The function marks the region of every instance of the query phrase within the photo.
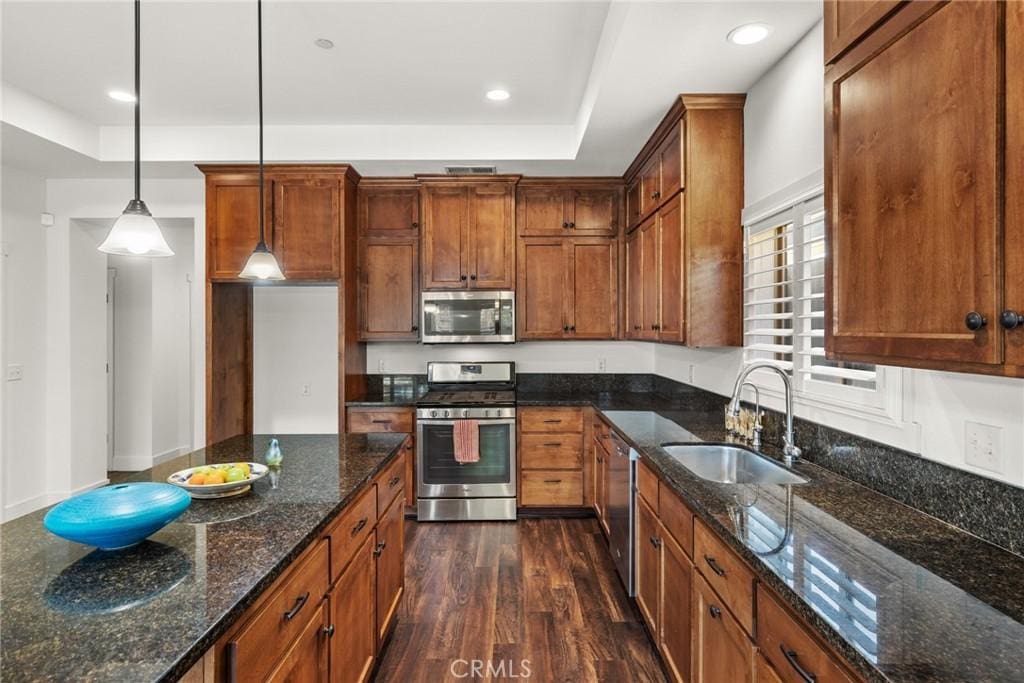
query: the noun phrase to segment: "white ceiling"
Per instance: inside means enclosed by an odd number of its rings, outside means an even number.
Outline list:
[[[502,171],[559,174],[621,173],[679,92],[744,92],[821,17],[819,2],[329,2],[266,1],[264,5],[264,55],[268,159],[353,162],[366,175],[435,170],[446,161],[494,162]],[[108,99],[109,88],[132,89],[132,5],[130,1],[67,2],[3,0],[2,82],[39,102],[30,114],[3,113],[8,125],[30,131],[31,136],[4,135],[4,163],[35,164],[54,177],[120,173],[130,155],[131,106]],[[253,160],[256,150],[251,128],[256,119],[255,2],[226,0],[197,2],[146,0],[143,4],[143,126],[160,126],[144,133],[144,156],[168,175],[191,174],[191,160]],[[757,46],[739,47],[725,41],[729,29],[752,20],[772,24],[773,34]],[[485,100],[483,92],[496,86],[512,91],[512,99],[501,104]],[[61,149],[42,153],[32,136],[56,142]],[[38,112],[49,108],[62,125],[48,127]],[[319,49],[312,42],[321,37],[335,41],[334,50]],[[62,161],[66,147],[79,154]],[[96,143],[72,143],[95,136]]]

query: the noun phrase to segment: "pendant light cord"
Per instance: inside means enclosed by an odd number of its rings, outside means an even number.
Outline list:
[[[141,155],[140,110],[141,104],[140,81],[140,41],[141,25],[140,14],[141,0],[135,0],[135,72],[134,77],[135,81],[134,134],[135,155],[134,170],[134,192],[136,203],[141,199]]]
[[[263,139],[264,135],[263,128],[263,80],[262,25],[262,0],[257,0],[258,48],[258,80],[259,144],[259,244],[265,247],[264,219],[264,162]]]

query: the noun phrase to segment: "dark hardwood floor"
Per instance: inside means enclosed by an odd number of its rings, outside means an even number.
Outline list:
[[[374,680],[392,682],[524,679],[542,682],[623,681],[665,681],[663,672],[636,613],[618,579],[596,519],[522,519],[515,523],[406,523],[406,589],[397,624]],[[482,660],[480,675],[472,676],[472,660]],[[487,661],[493,668],[487,677]]]

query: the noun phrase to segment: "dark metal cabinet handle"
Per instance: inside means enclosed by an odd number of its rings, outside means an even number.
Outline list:
[[[661,544],[660,539],[659,539],[655,536],[652,535],[649,539],[649,541],[654,548],[659,548]]]
[[[1003,328],[1010,330],[1022,325],[1024,325],[1024,314],[1011,310],[1004,310],[1000,315],[1000,322]]]
[[[984,316],[977,312],[971,310],[965,317],[965,324],[968,329],[972,331],[976,331],[986,326],[988,321]]]
[[[575,325],[571,325],[573,326],[569,326],[569,331],[574,333],[576,330]]]
[[[652,325],[651,328],[652,330],[656,331],[660,329],[660,325],[654,324],[656,325]]]
[[[411,331],[413,332],[417,332],[419,331],[419,327],[418,325],[414,325],[411,327]]]
[[[787,661],[791,666],[806,683],[816,683],[816,676],[813,674],[806,671],[798,664],[797,659],[798,655],[796,651],[788,649],[784,644],[780,644],[780,649]]]
[[[368,521],[368,517],[365,517],[360,519],[356,525],[352,528],[351,532],[351,536],[356,536],[366,525]]]
[[[335,624],[329,624],[323,628],[323,632],[326,637],[332,638],[335,632]]]
[[[548,479],[544,480],[544,483],[549,484],[555,484],[560,483],[563,481],[560,479]]]
[[[543,421],[546,424],[559,424],[563,421],[560,419],[547,419]]]
[[[389,488],[392,488],[401,482],[401,477],[399,476],[394,476],[389,482],[388,484]]]
[[[546,447],[553,447],[557,448],[562,446],[562,442],[551,442],[542,444]]]
[[[293,606],[290,610],[286,611],[283,616],[286,621],[290,621],[300,612],[307,602],[310,595],[311,594],[307,591],[304,595],[297,597]]]
[[[568,325],[564,325],[563,328],[563,332],[567,332],[569,331],[569,327]]]
[[[386,542],[379,542],[376,546],[373,552],[375,557],[379,557],[382,553],[386,546]]]
[[[570,226],[569,222],[566,221],[565,223],[564,221],[562,227],[567,230]]]
[[[388,425],[392,424],[393,420],[389,419],[373,419],[372,422],[374,424],[388,424]]]
[[[570,222],[569,224],[569,228],[571,229],[575,229],[576,226],[574,222]]]
[[[713,572],[719,576],[725,576],[726,572],[716,561],[715,558],[705,555],[704,558],[706,562]]]
[[[411,224],[411,227],[414,228],[414,229],[419,227],[419,222],[415,221],[414,220]]]
[[[603,463],[603,457],[598,456],[596,459],[597,463]]]
[[[709,608],[709,612],[712,618],[720,618],[721,614],[721,609],[714,605],[710,605]]]

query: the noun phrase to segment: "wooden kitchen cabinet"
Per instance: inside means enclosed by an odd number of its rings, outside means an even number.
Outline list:
[[[370,533],[366,538],[332,589],[331,606],[331,623],[336,627],[331,641],[330,664],[330,680],[334,683],[361,683],[367,680],[373,668],[376,651],[377,635],[375,620],[375,537]]]
[[[637,285],[641,291],[641,329],[637,338],[648,340],[658,340],[658,330],[660,290],[658,247],[658,226],[656,218],[652,217],[643,223],[639,228],[640,236],[640,247],[642,268],[641,279]]]
[[[419,336],[419,239],[418,235],[404,238],[360,238],[359,306],[359,339],[364,340],[417,340]]]
[[[641,198],[642,188],[641,186],[642,178],[639,175],[626,186],[626,225],[628,229],[636,228],[642,216],[641,205]]]
[[[903,4],[903,0],[824,0],[824,44],[825,62],[830,63],[854,44],[870,30]]]
[[[692,649],[691,682],[696,683],[750,683],[754,676],[754,648],[745,632],[700,574],[693,572]]]
[[[757,640],[763,654],[772,665],[779,679],[787,683],[804,683],[807,679],[840,683],[850,683],[855,679],[847,673],[844,666],[799,623],[763,586],[759,586],[757,594]]]
[[[593,488],[586,483],[592,469],[590,460],[583,455],[583,447],[591,437],[592,425],[589,411],[579,407],[522,407],[517,413],[517,439],[520,446],[520,456],[518,462],[518,502],[521,507],[563,507],[576,508],[593,505]]]
[[[420,222],[419,187],[415,181],[404,179],[378,178],[364,178],[358,186],[358,219],[361,233],[380,236],[397,235],[402,236],[407,233],[418,233]]]
[[[624,336],[628,339],[641,339],[644,329],[643,306],[643,291],[644,279],[642,243],[642,234],[641,230],[635,230],[627,236],[625,246],[626,274],[625,272],[626,302],[624,316]]]
[[[636,500],[636,554],[635,558],[636,570],[635,578],[636,602],[650,632],[657,642],[660,633],[662,557],[658,518],[645,499],[638,496]]]
[[[621,180],[612,178],[578,179],[522,179],[518,185],[516,198],[516,223],[519,236],[560,236],[589,235],[615,237],[619,232],[623,186]]]
[[[341,276],[340,241],[343,222],[343,179],[312,174],[302,175],[272,176],[270,181],[273,194],[273,232],[272,249],[287,280],[336,280]]]
[[[447,178],[423,182],[422,193],[424,219],[422,245],[422,285],[424,289],[510,289],[515,287],[515,235],[513,211],[515,179],[479,181],[466,181]]]
[[[328,677],[329,646],[332,632],[328,624],[329,608],[326,600],[321,600],[299,636],[291,648],[284,656],[277,667],[265,680],[269,683],[303,683],[326,682]],[[238,677],[240,681],[249,680],[247,673],[243,673]]]
[[[517,335],[518,339],[614,339],[617,333],[618,301],[618,249],[615,240],[599,238],[542,238],[526,237],[519,240],[518,270]]]
[[[592,505],[602,530],[607,538],[609,532],[608,517],[608,459],[610,455],[607,444],[610,440],[610,429],[595,412],[593,427],[592,450],[594,459],[593,474],[593,486],[594,492]]]
[[[259,212],[259,193],[258,178],[251,172],[207,173],[205,194],[207,226],[207,271],[209,279],[221,281],[239,280],[238,276],[259,240],[258,216]],[[265,193],[265,229],[268,245],[273,243],[273,221],[270,212],[271,203],[270,192]]]
[[[380,518],[376,532],[376,544],[373,551],[375,558],[377,648],[381,646],[396,616],[404,589],[404,496],[398,496]]]
[[[1020,251],[1022,244],[1003,241],[1001,174],[1003,151],[1019,155],[1005,140],[1001,121],[1003,9],[1015,15],[1014,3],[954,2],[945,4],[909,3],[899,9],[826,70],[826,258],[825,345],[829,357],[844,360],[1020,375],[1021,367],[1003,363],[1006,332],[1001,326],[1004,252]],[[829,9],[829,33],[842,34],[846,2]],[[890,3],[864,4],[864,24],[872,24]],[[1008,220],[1020,220],[1012,199],[1007,202]],[[1019,282],[1024,273],[1006,271],[1005,282]],[[1007,87],[1010,110],[1020,87]],[[1016,188],[1007,187],[1007,198],[1019,194]],[[1015,130],[1009,117],[1006,134]]]
[[[1005,270],[1003,303],[1000,322],[1004,330],[1005,367],[1010,375],[1024,376],[1024,323],[1020,314],[1024,313],[1024,227],[1024,163],[1024,73],[1020,68],[1006,70],[1005,135],[1005,185],[1004,266]],[[1024,64],[1024,2],[1006,3],[1006,51],[1005,60],[1007,64]]]
[[[693,565],[683,550],[662,524],[659,528],[659,543],[661,554],[661,603],[660,629],[657,639],[660,652],[672,677],[679,682],[688,681],[691,665],[691,604],[693,573]]]

